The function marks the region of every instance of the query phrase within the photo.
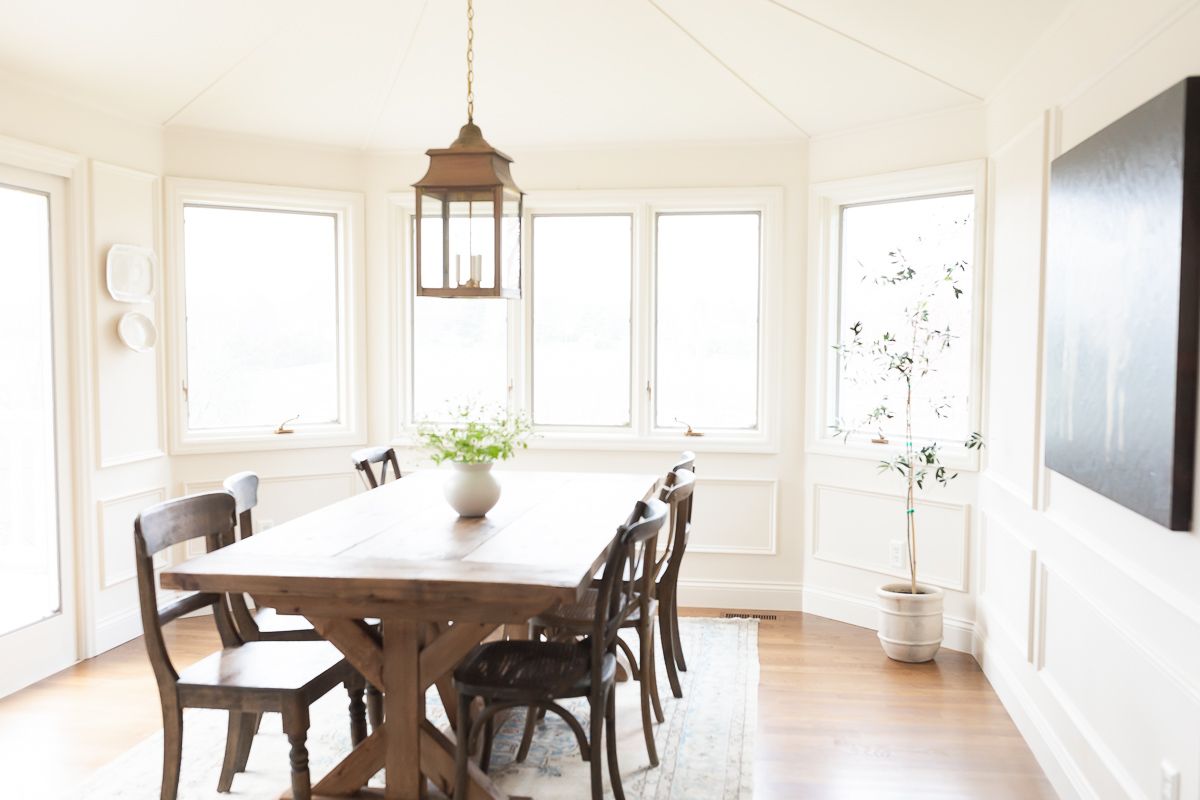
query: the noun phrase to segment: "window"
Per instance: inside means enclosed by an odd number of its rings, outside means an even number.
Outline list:
[[[394,194],[396,253],[404,255],[398,299],[411,324],[400,328],[404,380],[397,388],[401,428],[444,417],[445,409],[466,401],[528,412],[538,434],[534,447],[632,446],[657,449],[681,446],[687,425],[705,436],[685,443],[707,449],[771,450],[777,447],[774,408],[768,405],[778,375],[771,356],[780,271],[781,193],[773,189],[543,192],[526,197],[524,286],[521,300],[414,298],[412,197]]]
[[[753,429],[757,425],[760,256],[760,218],[758,213],[672,213],[657,215],[656,374],[655,421],[659,428],[691,426],[697,429]]]
[[[339,193],[293,191],[269,197],[217,183],[172,181],[177,230],[177,269],[181,269],[183,319],[180,387],[182,398],[177,445],[218,440],[257,439],[285,445],[297,439],[351,435],[357,419],[353,348],[350,227],[358,222],[355,204]],[[286,442],[274,433],[284,422],[295,433]]]
[[[844,354],[839,348],[855,339],[854,326],[860,326],[859,339],[868,345],[886,334],[903,342],[911,327],[909,311],[923,301],[938,329],[949,331],[949,346],[934,357],[929,374],[918,383],[913,399],[913,436],[920,441],[963,442],[978,425],[978,299],[976,269],[979,245],[976,226],[982,177],[979,165],[966,164],[814,186],[815,233],[820,256],[814,261],[823,271],[825,308],[817,310],[824,323],[821,357],[825,360],[822,413],[815,423],[821,426],[816,440],[831,438],[833,424],[859,431],[859,447],[898,446],[903,443],[905,387],[898,375],[879,381],[879,370],[867,354]],[[892,417],[868,422],[868,417],[882,402]],[[842,455],[853,455],[853,449],[841,448]],[[952,273],[953,285],[944,279]]]
[[[631,422],[631,345],[632,215],[566,215],[533,217],[532,243],[533,287],[532,398],[533,420],[536,425],[627,427]]]

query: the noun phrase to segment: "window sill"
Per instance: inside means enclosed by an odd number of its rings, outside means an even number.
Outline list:
[[[886,444],[875,444],[866,439],[853,440],[845,443],[840,439],[824,437],[810,443],[805,449],[808,454],[878,462],[891,459],[904,452],[904,446],[893,441]],[[979,451],[967,450],[960,441],[945,443],[941,452],[943,465],[952,470],[964,472],[978,472],[980,468]],[[914,444],[918,448],[929,440],[916,440]]]
[[[331,429],[298,429],[289,434],[278,434],[269,429],[246,431],[215,431],[203,434],[191,433],[176,438],[171,449],[171,455],[180,455],[322,448],[366,445],[366,437],[358,431],[339,427]]]
[[[565,431],[536,431],[529,443],[529,451],[587,451],[676,453],[687,450],[703,453],[754,454],[776,454],[780,452],[779,444],[768,437],[758,435],[742,437],[712,434],[696,437],[688,437],[680,433],[671,434],[663,433],[642,436],[626,431],[600,432]],[[420,446],[412,435],[406,431],[392,441],[393,446],[415,448]]]

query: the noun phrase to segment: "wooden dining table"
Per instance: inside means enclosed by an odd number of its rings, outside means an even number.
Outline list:
[[[430,686],[437,688],[453,729],[458,706],[450,674],[471,649],[503,625],[523,625],[530,617],[557,605],[579,600],[603,559],[614,534],[638,501],[653,492],[657,475],[512,471],[496,473],[504,490],[498,505],[483,518],[459,518],[442,496],[445,473],[428,469],[338,502],[161,572],[161,586],[174,590],[250,594],[258,606],[306,617],[370,682],[384,692],[384,722],[313,786],[313,798],[382,797],[392,800],[415,800],[425,796],[427,778],[451,796],[455,773],[453,732],[440,730],[426,718],[425,695]],[[473,763],[467,796],[497,800],[507,796]],[[365,786],[381,768],[385,770],[386,789]],[[380,636],[366,620],[381,619]]]

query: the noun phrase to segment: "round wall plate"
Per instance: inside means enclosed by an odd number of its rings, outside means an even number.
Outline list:
[[[153,350],[157,340],[157,330],[153,321],[141,312],[131,311],[123,315],[118,322],[117,329],[118,334],[123,343],[132,350],[139,352],[147,352]]]

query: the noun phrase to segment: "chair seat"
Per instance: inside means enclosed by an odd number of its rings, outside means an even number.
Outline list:
[[[337,648],[325,641],[301,642],[260,642],[246,642],[239,647],[222,649],[179,672],[179,686],[218,687],[234,690],[275,690],[283,692],[292,692],[318,688],[326,683],[331,687],[342,680],[349,668]]]
[[[579,601],[575,603],[561,605],[548,612],[543,612],[531,620],[532,624],[539,627],[558,629],[572,629],[589,632],[596,615],[595,607],[600,593],[595,589],[589,589]],[[641,608],[639,604],[631,610],[629,615],[622,623],[621,628],[635,628],[639,626],[641,618]],[[651,599],[651,616],[658,602]],[[641,594],[635,594],[635,601],[639,598]]]
[[[556,698],[586,696],[591,689],[590,656],[590,643],[586,641],[567,643],[520,640],[511,640],[487,643],[475,649],[454,672],[455,684],[467,694],[500,698]],[[608,682],[615,676],[616,660],[612,654],[606,654],[601,668],[601,682]]]

